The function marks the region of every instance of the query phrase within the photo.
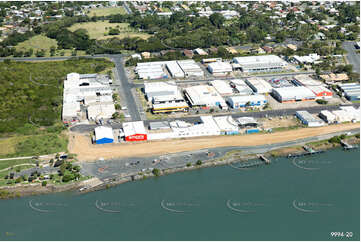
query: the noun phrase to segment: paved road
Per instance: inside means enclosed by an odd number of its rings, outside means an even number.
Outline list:
[[[128,107],[128,112],[131,117],[132,121],[137,121],[141,120],[140,113],[139,113],[135,98],[134,97],[131,92],[131,91],[134,86],[133,84],[129,83],[127,75],[124,68],[122,55],[112,55],[112,59],[115,64],[116,72],[116,77],[117,81],[120,81],[119,95],[126,101],[127,109]]]
[[[126,10],[128,14],[132,14],[132,11],[128,5],[127,2],[124,2],[124,6],[123,4],[125,10]]]
[[[353,71],[359,73],[360,73],[360,54],[356,53],[355,42],[349,41],[342,43],[343,48],[347,51],[347,55],[346,56],[349,63],[353,65]]]
[[[244,117],[248,117],[263,118],[267,116],[270,117],[283,116],[287,116],[294,115],[296,111],[299,111],[300,109],[305,110],[313,114],[318,113],[323,110],[327,110],[331,111],[339,109],[341,105],[326,105],[324,106],[318,106],[302,108],[287,109],[281,110],[270,110],[254,112],[248,112],[232,114],[213,114],[213,116],[221,116],[230,115],[234,118]],[[183,120],[192,123],[200,122],[200,116],[196,116],[192,117],[172,118],[165,119],[153,120],[144,120],[145,126],[148,126],[150,122],[161,121],[165,121]],[[82,124],[74,126],[69,129],[74,132],[87,133],[92,132],[97,125],[91,125]],[[122,124],[118,123],[114,124],[111,124],[112,128],[117,129],[122,128]],[[359,104],[353,104],[354,108],[359,108]]]

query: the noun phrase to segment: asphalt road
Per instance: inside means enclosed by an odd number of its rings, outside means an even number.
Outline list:
[[[124,2],[124,6],[123,4],[125,10],[126,10],[128,14],[132,14],[132,11],[126,2]]]
[[[115,64],[116,72],[116,77],[117,81],[120,81],[119,95],[121,96],[126,103],[129,115],[131,116],[132,121],[140,121],[141,119],[136,102],[133,95],[132,96],[131,90],[134,86],[133,84],[129,83],[127,75],[124,68],[122,55],[112,55],[112,59]]]
[[[343,48],[347,51],[347,55],[346,56],[349,63],[353,65],[353,71],[359,73],[360,73],[360,54],[356,53],[355,42],[349,41],[342,43]]]

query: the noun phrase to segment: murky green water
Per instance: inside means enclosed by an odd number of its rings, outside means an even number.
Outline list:
[[[273,160],[272,165],[246,170],[240,170],[227,166],[210,168],[181,173],[119,185],[112,189],[81,195],[66,193],[29,197],[12,200],[0,201],[0,240],[325,240],[332,239],[330,232],[344,232],[342,240],[359,240],[360,176],[360,167],[359,150],[344,152],[339,148],[316,156],[292,160],[284,158]]]

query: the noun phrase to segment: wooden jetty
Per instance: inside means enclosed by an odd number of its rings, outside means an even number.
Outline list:
[[[353,149],[358,147],[354,146],[353,146],[349,144],[345,141],[341,140],[340,142],[343,147],[345,150],[348,150]]]
[[[306,152],[292,154],[288,154],[287,158],[292,158],[305,156],[317,154],[323,153],[326,151],[322,150],[318,150],[320,151],[315,150],[312,148],[306,145],[303,146],[303,147]]]
[[[258,158],[265,162],[265,164],[269,164],[272,162],[262,154],[258,154]]]

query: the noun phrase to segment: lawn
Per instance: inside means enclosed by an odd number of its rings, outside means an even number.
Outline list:
[[[86,14],[90,17],[97,16],[106,16],[116,14],[126,14],[126,10],[122,7],[107,7],[109,8],[104,8],[94,9],[90,10],[88,14]]]
[[[53,46],[57,48],[58,46],[56,40],[54,39],[49,38],[44,35],[36,35],[31,38],[30,39],[20,43],[17,45],[15,47],[17,51],[24,51],[24,52],[32,48],[33,50],[33,56],[35,56],[36,51],[45,50],[46,52],[45,57],[49,57],[50,55],[50,48]],[[62,51],[63,52],[65,57],[66,56],[71,56],[71,51],[70,49],[64,50],[60,50],[56,49],[55,55],[53,56],[61,56]],[[85,55],[85,51],[77,51],[77,55]]]
[[[34,53],[38,50],[45,49],[45,50],[49,50],[51,46],[53,46],[57,47],[57,42],[55,39],[51,39],[43,35],[36,35],[31,38],[23,42],[19,43],[16,47],[16,48],[19,52],[20,50],[25,51],[33,47]]]
[[[96,40],[111,38],[116,37],[120,39],[128,37],[132,38],[135,37],[140,37],[138,38],[146,39],[150,37],[151,35],[144,33],[137,32],[136,30],[130,27],[128,23],[109,23],[109,21],[99,21],[97,22],[91,22],[79,23],[75,24],[68,28],[70,31],[74,31],[78,29],[86,29],[88,32],[91,39],[98,39]],[[109,29],[112,28],[117,28],[120,30],[120,34],[116,35],[108,35]]]

